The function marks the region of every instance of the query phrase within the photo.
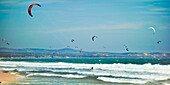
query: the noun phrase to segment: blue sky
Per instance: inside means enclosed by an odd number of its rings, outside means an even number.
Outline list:
[[[1,41],[1,47],[24,48],[46,48],[53,47],[50,49],[57,49],[64,48],[69,45],[73,48],[76,46],[86,51],[93,51],[116,52],[126,52],[123,46],[125,43],[131,52],[170,52],[170,23],[170,0],[47,0],[0,0],[0,37],[5,39],[12,44],[8,46]],[[33,17],[30,17],[27,11],[30,4],[39,3],[43,7],[33,6],[32,11]],[[99,37],[93,42],[90,38],[95,35]],[[148,27],[153,27],[157,30],[154,36],[153,31]],[[159,46],[156,42],[160,40],[163,42]],[[75,43],[70,43],[71,39],[75,39]]]

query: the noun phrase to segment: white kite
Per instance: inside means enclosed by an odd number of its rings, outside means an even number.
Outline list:
[[[153,30],[153,34],[155,34],[155,29],[153,27],[149,27],[148,29],[152,29]]]

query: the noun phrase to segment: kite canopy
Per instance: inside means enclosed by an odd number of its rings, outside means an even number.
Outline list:
[[[153,30],[153,34],[155,34],[155,28],[151,27],[147,28],[150,29],[152,29]]]
[[[74,42],[76,40],[72,39],[71,42]]]
[[[127,49],[126,47],[126,51],[129,51],[128,47]]]
[[[92,39],[93,42],[94,40],[94,38],[99,38],[97,36],[93,36]]]
[[[39,5],[37,6],[41,7],[41,5],[36,3],[34,3],[30,5],[28,9],[28,12],[31,17],[33,17],[32,13],[31,15],[31,10],[34,5]]]
[[[160,44],[161,42],[162,41],[157,41],[157,44]]]
[[[8,41],[6,44],[10,45],[10,43]]]
[[[124,46],[127,52],[128,51],[129,51],[128,47],[125,45]]]

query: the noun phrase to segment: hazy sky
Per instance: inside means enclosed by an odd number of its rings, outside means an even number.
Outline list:
[[[131,52],[170,52],[170,0],[0,0],[0,35],[1,39],[5,37],[7,41],[11,43],[9,46],[0,41],[1,47],[24,48],[46,48],[53,47],[50,49],[57,49],[64,48],[70,45],[73,49],[75,45],[86,51],[122,52],[126,52],[123,45],[126,44]],[[41,4],[42,7],[34,6],[32,10],[33,17],[30,17],[27,11],[30,4],[35,3]],[[150,27],[155,27],[156,31],[155,35],[153,35],[153,30],[147,29]],[[93,42],[90,38],[95,35],[99,37]],[[75,43],[71,43],[71,39],[75,39]],[[159,44],[155,43],[160,40],[163,41]]]

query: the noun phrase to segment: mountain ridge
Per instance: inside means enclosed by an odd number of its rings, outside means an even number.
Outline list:
[[[116,57],[114,58],[119,57],[129,57],[134,58],[138,57],[136,58],[145,57],[167,57],[167,55],[169,59],[170,53],[166,53],[154,52],[149,53],[133,52],[120,53],[104,52],[95,52],[81,51],[80,53],[80,50],[70,48],[56,49],[52,49],[36,48],[21,48],[23,49],[7,48],[3,47],[1,48],[0,49],[0,57],[23,57],[27,56],[38,57],[45,57],[47,56],[54,57],[58,56],[56,57]]]

